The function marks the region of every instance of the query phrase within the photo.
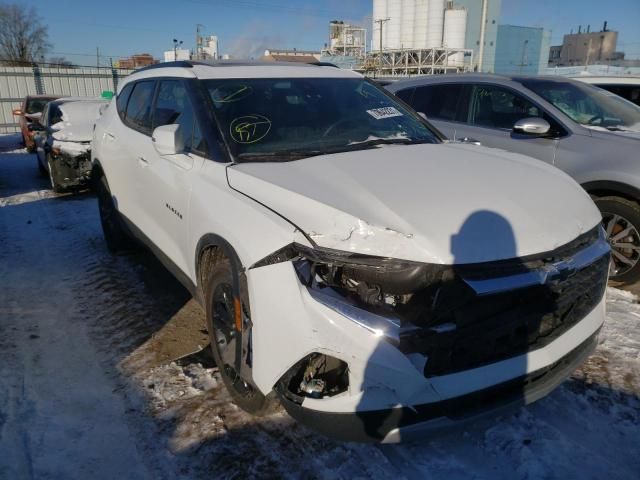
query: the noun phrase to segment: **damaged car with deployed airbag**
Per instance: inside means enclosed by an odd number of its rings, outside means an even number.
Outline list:
[[[140,242],[149,247],[199,301],[206,313],[213,357],[235,404],[254,414],[268,414],[279,401],[291,416],[327,435],[346,440],[396,442],[535,401],[551,392],[594,350],[604,318],[604,296],[611,258],[598,211],[588,195],[570,177],[553,167],[521,155],[474,145],[446,142],[437,130],[410,108],[358,74],[329,67],[291,64],[173,62],[139,70],[123,81],[117,96],[96,124],[92,147],[93,176],[106,244],[115,253]]]

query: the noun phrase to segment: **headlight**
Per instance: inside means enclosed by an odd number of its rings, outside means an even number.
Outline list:
[[[429,324],[439,289],[443,282],[451,282],[456,277],[450,267],[320,248],[313,249],[297,244],[291,244],[277,251],[250,267],[257,268],[271,264],[292,261],[300,280],[307,288],[314,299],[354,321],[377,335],[386,337],[396,344],[403,332]]]

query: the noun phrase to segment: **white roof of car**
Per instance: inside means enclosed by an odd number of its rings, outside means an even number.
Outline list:
[[[621,76],[578,76],[570,77],[579,81],[590,84],[617,85],[640,85],[640,76]]]
[[[131,81],[147,78],[168,77],[207,79],[256,78],[361,78],[362,76],[355,72],[330,66],[321,66],[288,62],[268,62],[218,62],[209,64],[193,62],[169,62],[166,67],[161,64],[154,65],[140,70],[128,76],[122,83],[120,88]]]
[[[106,103],[110,100],[100,97],[63,97],[61,98],[57,98],[51,102],[60,105],[64,103],[77,102],[102,103]]]

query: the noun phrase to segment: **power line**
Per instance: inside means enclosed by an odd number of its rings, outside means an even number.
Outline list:
[[[354,14],[360,15],[354,11],[348,13],[341,9],[334,10],[302,7],[293,7],[289,5],[277,4],[266,2],[260,2],[249,0],[217,0],[215,3],[207,0],[184,0],[193,3],[206,5],[218,8],[223,7],[230,8],[248,8],[254,10],[257,8],[263,8],[269,10],[277,10],[287,12],[295,15],[320,17],[335,16],[346,16]]]

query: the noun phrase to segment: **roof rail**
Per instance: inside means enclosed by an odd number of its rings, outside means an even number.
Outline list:
[[[194,63],[190,61],[180,60],[181,61],[163,62],[146,66],[139,69],[135,70],[136,74],[138,72],[155,69],[160,68],[172,68],[170,67],[179,68],[192,68]]]
[[[154,69],[165,68],[192,68],[196,65],[210,66],[214,67],[237,66],[281,66],[290,67],[313,66],[325,66],[338,68],[337,65],[327,62],[307,62],[303,63],[299,62],[273,61],[252,61],[240,60],[222,61],[216,60],[208,62],[204,61],[180,60],[182,61],[163,62],[151,65],[135,70],[136,73]]]
[[[335,64],[330,62],[320,61],[316,61],[314,62],[308,62],[309,65],[320,66],[329,67],[340,68]]]

